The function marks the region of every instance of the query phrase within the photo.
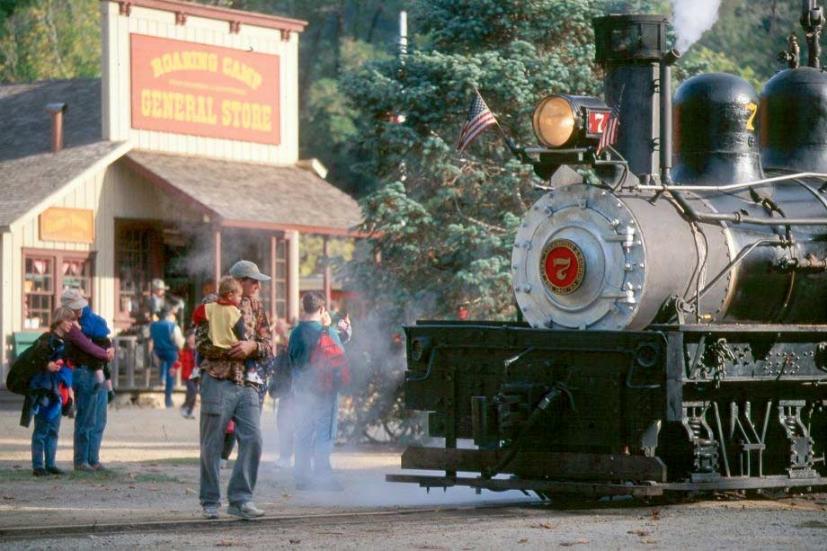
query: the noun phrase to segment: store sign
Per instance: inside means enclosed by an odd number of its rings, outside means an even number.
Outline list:
[[[201,44],[135,34],[131,34],[131,96],[132,128],[277,145],[280,141],[279,84],[279,56],[218,47]]]
[[[53,241],[87,243],[93,243],[95,238],[94,227],[94,211],[89,209],[55,208],[49,208],[39,215],[40,240],[45,241]]]

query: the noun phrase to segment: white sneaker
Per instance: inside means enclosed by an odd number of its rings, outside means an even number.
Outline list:
[[[264,511],[257,508],[253,502],[246,502],[239,505],[229,505],[227,509],[228,514],[247,520],[260,517],[264,515]]]

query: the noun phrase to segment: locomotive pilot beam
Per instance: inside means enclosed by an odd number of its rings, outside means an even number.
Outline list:
[[[783,69],[767,83],[761,97],[739,76],[703,74],[684,81],[672,99],[669,68],[679,56],[666,47],[666,19],[658,16],[609,16],[594,20],[597,59],[605,69],[606,102],[592,97],[555,95],[540,101],[532,119],[539,146],[520,150],[551,187],[525,214],[512,251],[512,291],[526,323],[421,321],[406,328],[408,367],[404,390],[407,408],[429,412],[429,435],[445,439],[443,448],[410,448],[402,455],[402,468],[440,471],[432,475],[391,475],[387,480],[439,487],[462,485],[493,490],[520,489],[545,497],[561,493],[657,495],[667,492],[827,487],[827,88],[827,77],[819,68],[817,36],[822,14],[814,2],[805,2],[802,23],[808,31],[809,66]],[[616,147],[597,152],[601,120],[617,109],[621,123]],[[586,181],[569,167],[592,167],[599,182]]]

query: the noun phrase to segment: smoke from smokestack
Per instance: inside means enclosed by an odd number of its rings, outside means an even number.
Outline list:
[[[701,37],[703,33],[711,28],[717,20],[721,0],[672,0],[673,25],[677,36],[676,48],[681,52],[685,52]]]

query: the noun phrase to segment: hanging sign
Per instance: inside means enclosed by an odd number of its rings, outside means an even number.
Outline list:
[[[277,145],[280,141],[279,85],[279,56],[135,34],[130,34],[132,128]]]

